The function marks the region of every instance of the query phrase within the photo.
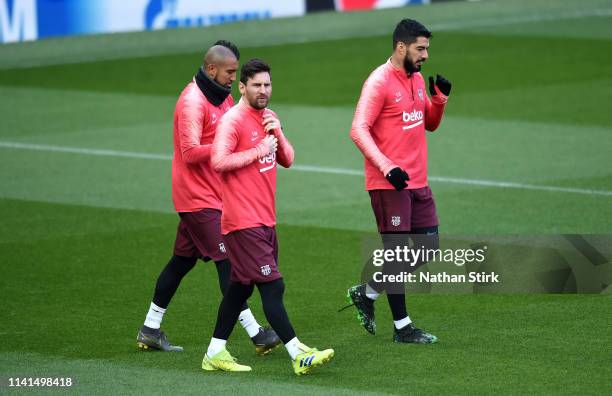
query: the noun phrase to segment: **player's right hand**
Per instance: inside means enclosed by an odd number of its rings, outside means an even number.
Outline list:
[[[260,143],[263,149],[264,155],[268,155],[273,153],[277,151],[278,143],[278,139],[273,135],[266,135],[262,141]]]
[[[407,173],[402,169],[400,167],[396,167],[391,170],[386,176],[386,178],[393,186],[397,191],[401,191],[407,187],[407,181],[409,181],[409,177]]]

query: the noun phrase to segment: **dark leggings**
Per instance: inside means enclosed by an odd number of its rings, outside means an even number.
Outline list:
[[[427,249],[435,249],[439,248],[438,226],[431,227],[416,228],[408,233],[381,233],[384,249],[394,249],[398,246],[402,246],[408,243],[408,238],[412,239],[415,246],[423,246]],[[387,285],[375,282],[372,280],[367,283],[378,292],[386,291],[387,298],[394,321],[400,320],[408,316],[405,298],[405,291],[403,283],[394,283]],[[414,271],[427,262],[421,261],[410,267],[406,267],[395,263],[391,265],[384,264],[383,269],[383,274],[388,275],[396,275],[403,271],[410,272]]]
[[[276,332],[281,340],[286,343],[295,337],[295,332],[290,322],[283,303],[283,296],[285,287],[282,278],[269,282],[257,284],[262,300],[263,309],[269,323]],[[254,289],[254,284],[246,285],[236,282],[231,282],[219,308],[215,329],[212,337],[226,340],[229,338],[240,313],[240,308],[245,301],[250,297]]]
[[[174,255],[160,274],[157,281],[153,299],[154,304],[162,308],[166,309],[185,275],[192,270],[196,263],[197,257],[186,257]],[[218,280],[220,291],[224,296],[230,282],[231,264],[229,260],[225,259],[220,261],[215,262],[218,276]],[[246,310],[248,306],[245,300],[241,310]]]

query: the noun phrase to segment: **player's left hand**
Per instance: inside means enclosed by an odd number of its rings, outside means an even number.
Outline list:
[[[263,118],[262,124],[264,125],[264,131],[269,134],[273,134],[275,135],[280,131],[282,130],[282,126],[280,120],[270,114],[266,114]]]
[[[407,182],[410,180],[409,176],[403,169],[399,167],[395,167],[386,175],[386,179],[392,184],[397,191],[400,191],[406,188],[408,184]]]
[[[452,86],[451,82],[442,76],[437,73],[435,83],[434,85],[434,79],[431,75],[429,78],[429,91],[432,96],[438,95],[435,88],[436,86],[440,92],[445,96],[449,96]]]

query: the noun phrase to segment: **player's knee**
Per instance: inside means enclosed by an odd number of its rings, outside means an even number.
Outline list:
[[[402,248],[404,245],[409,246],[409,237],[408,233],[400,232],[395,233],[382,233],[381,236],[383,246],[385,250],[394,250],[398,247]]]
[[[411,237],[415,245],[427,249],[439,249],[439,237],[438,226],[433,226],[429,227],[416,228],[411,231],[412,236]]]
[[[197,261],[197,257],[187,257],[174,255],[171,259],[169,265],[181,278],[189,272],[195,265]]]
[[[224,260],[215,261],[215,265],[218,267],[226,267],[231,268],[231,264],[229,260],[230,259],[222,259]]]
[[[438,230],[438,226],[432,226],[430,227],[425,227],[415,228],[409,233],[414,234],[436,235],[439,233]]]
[[[187,266],[194,266],[197,261],[197,257],[189,257],[174,255],[171,260],[176,263],[180,265]]]
[[[264,283],[259,283],[258,287],[263,300],[277,300],[282,299],[284,293],[285,287],[283,279],[280,278],[273,281]]]
[[[230,282],[231,268],[231,262],[227,259],[223,259],[225,260],[216,261],[215,264],[217,271],[220,289],[222,294],[225,295],[227,289]]]
[[[226,297],[235,297],[242,302],[247,300],[251,296],[254,289],[254,285],[245,285],[241,283],[237,282],[231,282],[228,287]]]

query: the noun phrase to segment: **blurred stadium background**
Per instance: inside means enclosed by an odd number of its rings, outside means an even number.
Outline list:
[[[612,111],[612,3],[604,0],[566,1],[454,1],[366,11],[353,10],[398,5],[392,1],[329,1],[245,2],[0,0],[0,161],[0,242],[2,315],[0,369],[3,383],[8,376],[73,376],[76,392],[285,393],[299,394],[402,393],[468,394],[481,393],[610,393],[612,313],[610,295],[416,295],[408,298],[412,317],[442,340],[431,348],[392,345],[389,309],[379,303],[379,335],[369,337],[347,312],[338,314],[346,288],[359,280],[361,236],[375,231],[368,196],[363,190],[362,158],[348,137],[352,115],[363,81],[391,52],[391,33],[397,21],[408,16],[424,22],[435,34],[423,75],[443,74],[454,83],[442,128],[429,136],[431,185],[436,195],[442,232],[450,234],[604,234],[612,233]],[[287,305],[301,339],[313,344],[337,349],[334,363],[308,378],[294,378],[284,350],[263,359],[254,356],[250,342],[236,329],[229,350],[256,371],[244,376],[200,372],[199,364],[213,325],[219,298],[213,268],[202,264],[185,278],[163,323],[168,334],[187,351],[178,355],[138,353],[134,340],[150,300],[155,279],[170,254],[176,225],[169,192],[173,105],[201,62],[204,49],[220,38],[236,42],[244,60],[257,56],[271,63],[274,89],[270,107],[278,113],[296,150],[296,167],[279,173],[277,202],[281,253],[280,265],[287,282]],[[252,300],[258,317],[263,318],[257,299]]]

